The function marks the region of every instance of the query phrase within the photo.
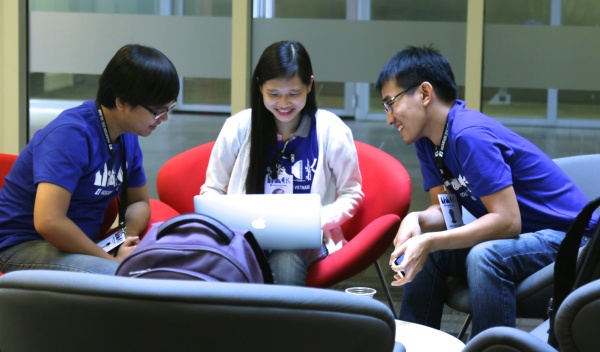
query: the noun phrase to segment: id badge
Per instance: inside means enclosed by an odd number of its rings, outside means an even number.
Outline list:
[[[457,228],[463,225],[462,214],[460,205],[457,199],[455,194],[439,194],[438,197],[446,225],[447,229],[452,229]]]
[[[265,183],[265,194],[293,194],[293,176],[286,173],[283,167],[279,174],[277,179],[271,179],[269,175],[266,176]]]
[[[121,229],[96,244],[100,247],[106,252],[109,252],[120,245],[125,242],[125,232]]]

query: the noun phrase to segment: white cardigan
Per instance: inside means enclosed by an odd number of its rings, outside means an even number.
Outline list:
[[[332,113],[324,110],[318,110],[316,114],[316,127],[319,155],[315,173],[310,192],[320,194],[322,206],[321,215],[322,228],[327,238],[331,239],[336,242],[338,249],[344,239],[339,226],[354,215],[363,197],[361,186],[361,178],[356,151],[351,130],[339,117]],[[247,109],[236,114],[226,120],[215,143],[208,165],[205,184],[201,186],[200,194],[245,194],[245,182],[249,164],[251,109]]]

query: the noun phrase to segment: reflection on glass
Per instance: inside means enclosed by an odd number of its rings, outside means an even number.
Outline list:
[[[202,16],[225,17],[231,17],[232,13],[232,5],[231,1],[215,0],[207,0],[197,1],[185,0],[183,3],[183,15],[188,16]]]
[[[183,83],[183,103],[186,104],[214,105],[231,105],[231,79],[192,78],[184,78]]]
[[[321,0],[287,0],[285,1],[275,1],[275,17],[280,18],[307,18],[330,19],[346,19],[346,0],[329,0],[325,1]]]
[[[513,88],[509,89],[505,87],[484,87],[482,90],[482,111],[489,116],[500,117],[535,118],[546,118],[547,112],[547,90],[541,89],[521,89]]]
[[[485,24],[533,24],[550,25],[550,1],[528,0],[487,0],[485,4]]]
[[[316,81],[315,84],[317,102],[319,107],[324,108],[329,108],[344,109],[344,83],[340,82],[324,82]]]
[[[591,119],[600,120],[600,91],[590,91],[568,90],[560,90],[558,97],[558,116],[565,118],[583,119],[587,120]]]
[[[30,11],[63,12],[86,13],[100,13],[123,14],[132,14],[155,15],[159,14],[161,0],[104,0],[100,1],[96,0],[80,0],[76,1],[70,0],[29,0]]]
[[[371,0],[371,18],[374,20],[414,21],[455,22],[466,22],[467,12],[467,0],[442,0],[399,1],[381,0]]]
[[[95,99],[97,91],[99,75],[83,74],[55,73],[30,73],[29,78],[29,89],[30,99],[45,99],[68,100],[82,100]]]

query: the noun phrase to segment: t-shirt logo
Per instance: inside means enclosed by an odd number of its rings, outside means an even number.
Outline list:
[[[94,186],[98,186],[103,188],[98,188],[95,193],[97,195],[107,195],[113,193],[117,188],[117,179],[121,184],[123,179],[122,168],[119,168],[118,174],[114,169],[109,169],[105,162],[103,170],[97,171],[95,175]],[[103,189],[109,187],[112,189],[106,190]]]
[[[477,198],[472,195],[470,190],[468,186],[470,184],[467,180],[463,175],[459,175],[458,178],[454,178],[448,181],[445,181],[445,185],[447,188],[450,187],[454,190],[454,193],[464,198],[469,197],[476,202]]]

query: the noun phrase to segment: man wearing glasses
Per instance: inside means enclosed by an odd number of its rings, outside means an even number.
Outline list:
[[[556,252],[570,224],[589,200],[573,182],[552,160],[533,144],[496,121],[477,111],[467,109],[464,101],[458,100],[456,83],[448,60],[432,47],[409,47],[394,55],[378,75],[375,86],[381,93],[388,123],[397,129],[406,144],[415,143],[425,187],[433,204],[425,210],[411,213],[404,218],[393,242],[395,247],[390,259],[391,268],[406,275],[396,275],[392,285],[405,287],[399,317],[403,320],[440,328],[448,277],[465,277],[469,284],[473,323],[471,337],[492,326],[516,326],[515,284],[555,260]],[[463,205],[477,219],[463,226],[459,215]],[[590,235],[598,220],[596,215],[586,228]],[[403,262],[393,263],[403,254]]]
[[[28,269],[45,269],[90,272],[113,275],[120,261],[134,249],[139,235],[146,228],[149,217],[149,199],[138,136],[149,136],[160,124],[168,119],[168,112],[174,107],[179,91],[179,79],[176,69],[168,58],[158,50],[140,45],[126,45],[117,51],[101,75],[96,98],[63,112],[35,135],[17,159],[0,192],[0,272]],[[118,197],[119,207],[119,230],[114,236],[118,243],[96,243],[99,238],[105,212],[111,202]],[[116,248],[114,256],[106,252],[124,241],[121,246]]]

